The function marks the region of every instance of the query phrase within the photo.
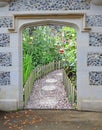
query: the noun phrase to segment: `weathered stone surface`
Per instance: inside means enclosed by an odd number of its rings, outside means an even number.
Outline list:
[[[90,2],[89,2],[85,0],[13,0],[10,2],[9,9],[11,11],[28,11],[33,10],[31,11],[40,10],[86,10],[90,9]]]
[[[0,52],[0,66],[12,66],[12,54],[10,52],[6,53],[4,52]]]
[[[90,66],[102,66],[102,53],[99,53],[95,52],[97,53],[90,52],[92,53],[88,53],[87,58],[87,65]]]
[[[95,26],[98,27],[102,27],[102,15],[90,15],[86,17],[86,22],[87,26],[93,26],[91,27]]]
[[[1,16],[0,19],[0,28],[12,28],[13,24],[13,20],[11,16]]]
[[[102,85],[102,72],[92,71],[93,72],[89,72],[89,81],[90,85],[98,85],[96,86]]]
[[[0,85],[10,85],[10,72],[0,72]]]
[[[8,33],[0,33],[0,47],[9,47],[10,45],[10,34]]]
[[[92,32],[89,34],[89,46],[91,46],[102,47],[102,33]]]

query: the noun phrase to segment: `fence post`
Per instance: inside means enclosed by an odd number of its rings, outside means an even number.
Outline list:
[[[76,93],[75,88],[71,83],[71,82],[67,75],[66,74],[65,70],[63,68],[63,83],[65,87],[65,91],[66,89],[67,91],[68,96],[71,96],[71,103],[73,106],[74,101],[74,97]]]

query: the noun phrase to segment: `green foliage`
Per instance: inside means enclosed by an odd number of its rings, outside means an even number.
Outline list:
[[[36,27],[33,27],[33,30],[31,34],[31,31],[32,27],[30,28],[26,28],[23,32],[23,48],[24,64],[24,84],[25,82],[29,76],[29,71],[28,73],[25,71],[30,70],[28,71],[33,70],[30,68],[33,68],[39,65],[43,65],[53,61],[56,60],[60,60],[60,55],[58,49],[59,48],[56,48],[54,44],[56,39],[52,36],[50,35],[51,31],[50,27],[48,26],[40,26]],[[30,62],[31,60],[32,58],[32,62]],[[29,33],[30,31],[30,35]],[[27,61],[28,59],[28,63]]]
[[[25,84],[30,74],[33,69],[32,62],[32,57],[29,55],[28,54],[24,55],[23,69],[24,76],[23,77],[23,84]]]
[[[55,61],[62,60],[63,62],[63,66],[65,69],[68,75],[73,82],[74,86],[75,85],[76,77],[76,33],[75,29],[69,27],[59,26],[39,26],[35,27],[31,27],[27,28],[23,31],[23,47],[24,65],[24,84],[29,76],[30,71],[31,72],[34,67],[46,64],[50,62]]]
[[[76,33],[75,29],[68,27],[64,27],[62,28],[63,36],[63,47],[65,52],[62,58],[62,59],[64,62],[64,66],[68,76],[71,80],[74,86],[76,86],[76,61],[77,63],[76,59],[77,61],[76,54]]]

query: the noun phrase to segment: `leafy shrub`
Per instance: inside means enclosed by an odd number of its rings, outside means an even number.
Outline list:
[[[44,26],[30,27],[26,28],[23,32],[23,47],[24,69],[23,74],[24,72],[24,84],[29,76],[29,75],[33,68],[39,65],[43,65],[53,61],[63,60],[63,66],[65,69],[69,77],[72,81],[75,86],[76,84],[76,33],[75,29],[69,27],[61,26],[52,26],[48,25],[50,26]]]

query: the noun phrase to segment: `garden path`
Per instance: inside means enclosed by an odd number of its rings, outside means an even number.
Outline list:
[[[71,105],[68,101],[67,95],[65,89],[64,90],[63,79],[63,71],[61,70],[56,70],[52,72],[51,72],[47,75],[42,78],[37,80],[34,84],[34,86],[29,100],[26,106],[25,105],[25,109],[71,109]]]

